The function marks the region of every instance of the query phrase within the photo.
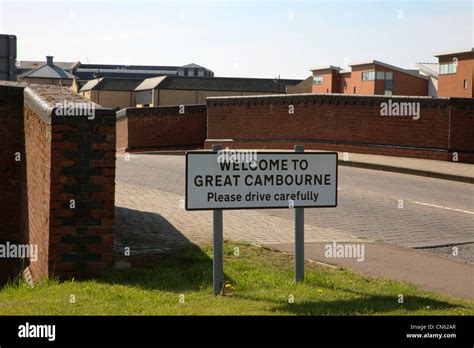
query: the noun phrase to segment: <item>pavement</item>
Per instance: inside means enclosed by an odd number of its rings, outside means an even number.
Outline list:
[[[340,258],[326,257],[325,252],[327,243],[305,243],[305,258],[343,267],[368,275],[399,280],[414,284],[433,291],[467,299],[474,300],[474,265],[445,258],[403,247],[374,242],[376,243],[364,243],[365,260],[361,262],[354,258]],[[278,244],[262,245],[271,249],[285,252],[293,253],[294,243]]]
[[[474,259],[470,245],[474,245],[474,185],[463,182],[359,168],[352,166],[341,166],[339,173],[339,207],[326,209],[305,209],[305,240],[306,256],[311,259],[346,267],[371,275],[408,281],[432,290],[471,299],[474,282]],[[121,156],[117,160],[116,214],[117,222],[117,252],[126,246],[130,247],[133,254],[142,254],[171,251],[188,244],[212,243],[212,211],[184,211],[184,157],[174,155],[132,154],[128,162]],[[284,251],[292,252],[294,236],[294,212],[290,209],[277,210],[237,210],[224,212],[224,238],[228,240],[246,241]],[[354,245],[365,244],[365,258],[363,262],[355,262],[350,258],[338,258],[327,260],[321,252],[322,247],[334,242]],[[469,170],[458,163],[450,163],[449,174],[468,177]],[[449,248],[458,248],[463,252],[449,254]],[[440,250],[451,259],[438,255]]]
[[[474,183],[474,165],[464,163],[432,160],[403,157],[350,153],[343,153],[339,152],[340,165],[352,166],[362,168],[389,171],[407,174],[423,176],[441,179],[465,182],[470,183]]]

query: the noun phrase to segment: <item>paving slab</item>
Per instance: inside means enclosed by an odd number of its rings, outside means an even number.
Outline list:
[[[341,167],[339,171],[338,207],[323,209],[305,209],[306,223],[320,228],[363,238],[417,248],[436,247],[469,243],[474,243],[474,186],[466,183],[350,167]],[[142,192],[155,189],[179,195],[179,199],[184,200],[185,160],[183,156],[140,155],[132,154],[129,162],[120,157],[117,161],[117,196],[122,195],[125,208],[128,201],[143,200]],[[244,222],[248,215],[260,214],[259,218],[263,221],[279,221],[285,226],[292,226],[295,212],[291,209],[271,209],[269,210],[245,210],[238,213]],[[293,236],[292,229],[284,231],[257,230],[268,239],[275,235],[275,241],[282,241],[282,234]],[[160,213],[160,205],[164,204],[157,193],[156,197],[147,195],[149,201],[156,206],[156,211]],[[140,188],[121,191],[121,184],[135,185]],[[184,213],[182,209],[174,211],[177,215]],[[225,211],[224,218],[229,214]]]
[[[184,206],[184,196],[170,192],[126,183],[118,182],[116,189],[116,249],[119,251],[126,247],[130,248],[132,254],[142,254],[172,250],[178,247],[192,243],[199,244],[212,242],[212,211],[185,211]],[[224,211],[224,238],[228,240],[252,242],[260,244],[267,243],[286,243],[294,241],[294,221],[271,216],[251,210]],[[335,240],[342,242],[355,242],[368,240],[339,230],[305,224],[306,240],[310,242],[327,242]]]

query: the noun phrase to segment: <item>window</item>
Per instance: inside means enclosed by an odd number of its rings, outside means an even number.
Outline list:
[[[367,71],[362,73],[362,80],[365,81],[370,81],[375,79],[375,71]]]
[[[385,72],[378,72],[380,71],[376,72],[376,79],[379,80],[384,80],[385,78]]]
[[[353,93],[356,94],[356,87],[353,87]]]
[[[198,76],[201,77],[205,76],[204,70],[203,69],[199,69],[198,72]]]
[[[194,69],[189,69],[188,72],[188,76],[194,76]]]
[[[376,74],[376,80],[393,80],[393,72],[387,72],[377,71]]]
[[[452,74],[456,73],[457,69],[457,64],[455,63],[450,63],[446,64],[441,64],[439,68],[439,73],[442,74]]]
[[[389,96],[393,95],[393,80],[389,80],[387,78],[384,82],[384,94]]]
[[[468,81],[466,80],[464,80],[463,85],[464,89],[467,90],[468,88]]]
[[[323,76],[314,76],[313,83],[315,85],[319,85],[323,84]]]

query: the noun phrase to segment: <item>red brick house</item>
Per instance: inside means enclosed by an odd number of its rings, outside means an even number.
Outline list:
[[[474,70],[474,48],[469,49],[439,53],[434,55],[439,59],[438,88],[438,96],[447,97],[457,97],[474,98],[474,92],[473,80]]]
[[[396,95],[419,96],[428,96],[428,91],[429,77],[421,75],[417,71],[404,69],[378,61],[374,60],[350,65],[351,70],[344,70],[335,66],[326,66],[312,69],[313,75],[313,82],[312,93],[333,93],[350,94],[373,95]]]

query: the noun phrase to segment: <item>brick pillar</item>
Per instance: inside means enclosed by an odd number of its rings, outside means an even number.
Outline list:
[[[99,108],[96,104],[72,94],[67,88],[39,86],[25,89],[25,121],[26,151],[26,186],[28,193],[28,208],[24,214],[29,215],[25,226],[30,242],[37,243],[40,249],[39,260],[30,266],[35,279],[53,275],[65,278],[80,276],[111,267],[113,263],[114,241],[114,199],[115,177],[115,112],[110,109]]]

